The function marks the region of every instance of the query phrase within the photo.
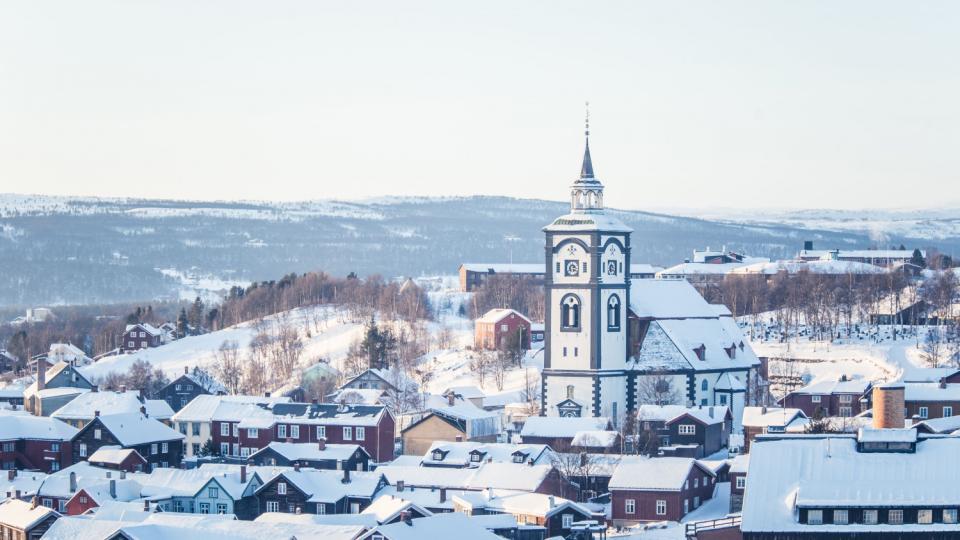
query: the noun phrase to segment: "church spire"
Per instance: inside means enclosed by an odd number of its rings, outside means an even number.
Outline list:
[[[586,102],[585,129],[585,148],[583,160],[580,177],[583,179],[593,179],[594,175],[592,163],[589,146],[589,137],[590,133],[589,126],[589,102]]]

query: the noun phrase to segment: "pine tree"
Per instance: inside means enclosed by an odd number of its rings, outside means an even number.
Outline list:
[[[204,304],[198,296],[192,305],[188,314],[188,324],[190,325],[193,336],[202,333]]]
[[[926,267],[926,261],[925,261],[921,251],[919,249],[915,249],[912,254],[911,260],[909,261],[913,264],[922,268]]]
[[[186,310],[182,308],[180,313],[178,316],[176,325],[177,337],[181,338],[187,335],[189,326]]]

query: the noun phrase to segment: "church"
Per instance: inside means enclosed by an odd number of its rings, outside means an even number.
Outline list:
[[[609,416],[615,423],[642,404],[727,405],[738,423],[744,406],[751,403],[756,389],[759,362],[726,306],[709,304],[686,280],[630,279],[632,229],[604,209],[604,186],[594,173],[587,129],[585,150],[580,175],[570,187],[570,211],[545,227],[545,342],[541,397],[541,416]]]

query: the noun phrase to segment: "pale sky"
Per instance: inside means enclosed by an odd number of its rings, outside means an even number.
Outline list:
[[[751,1],[570,2],[253,1],[13,0],[0,3],[0,192],[205,199],[350,199],[390,195],[504,195],[562,200],[581,163],[584,100],[590,100],[594,168],[607,187],[607,205],[625,208],[797,207],[840,208],[960,205],[960,1]]]

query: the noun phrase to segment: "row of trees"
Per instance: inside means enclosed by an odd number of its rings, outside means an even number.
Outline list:
[[[509,308],[514,309],[524,314],[532,320],[540,321],[544,320],[544,297],[543,288],[541,284],[529,277],[501,275],[492,275],[480,286],[476,290],[468,306],[469,312],[464,314],[473,319],[479,318],[491,309],[500,308]]]

